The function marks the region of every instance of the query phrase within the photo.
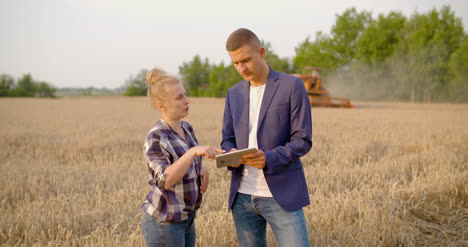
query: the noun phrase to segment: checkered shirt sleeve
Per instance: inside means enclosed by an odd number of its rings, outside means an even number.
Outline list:
[[[150,192],[142,206],[142,208],[145,212],[158,218],[162,221],[177,222],[184,220],[196,209],[200,206],[202,197],[199,190],[200,182],[201,157],[196,157],[191,166],[181,181],[169,188],[164,190],[164,184],[166,180],[165,169],[179,159],[190,148],[198,145],[193,129],[187,122],[182,121],[182,127],[187,135],[187,140],[183,139],[165,123],[159,121],[149,132],[145,141],[144,148],[144,155],[149,173],[149,178]]]

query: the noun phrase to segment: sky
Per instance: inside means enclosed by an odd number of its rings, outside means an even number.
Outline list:
[[[142,69],[150,69],[157,66],[176,76],[183,62],[190,62],[196,54],[207,59],[213,64],[230,63],[229,57],[225,49],[225,41],[231,32],[242,27],[250,29],[262,40],[269,42],[274,53],[284,58],[292,58],[295,54],[295,48],[309,36],[312,40],[318,31],[329,33],[338,15],[342,14],[346,9],[354,7],[359,11],[370,11],[374,18],[379,14],[385,14],[391,11],[399,11],[409,18],[414,12],[424,13],[434,8],[440,9],[443,5],[449,5],[457,17],[461,18],[466,32],[468,28],[468,0],[324,0],[320,1],[308,0],[240,0],[234,1],[212,0],[0,0],[0,73],[9,74],[16,79],[29,72],[35,80],[47,82],[58,88],[69,87],[79,87],[116,88],[121,87],[130,76],[134,76]]]

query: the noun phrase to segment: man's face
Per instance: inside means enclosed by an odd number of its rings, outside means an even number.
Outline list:
[[[258,82],[265,67],[265,59],[264,61],[265,53],[265,48],[257,48],[253,45],[244,45],[239,48],[233,51],[228,51],[231,61],[239,73],[245,80],[250,81]]]

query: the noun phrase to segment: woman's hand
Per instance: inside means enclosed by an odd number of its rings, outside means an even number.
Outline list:
[[[209,181],[209,175],[208,170],[204,167],[203,166],[200,172],[201,180],[201,185],[200,190],[202,193],[206,192],[208,187]]]
[[[216,149],[210,146],[197,146],[192,148],[191,147],[192,152],[196,155],[194,156],[204,156],[213,160],[216,158],[216,154],[225,152],[224,150]]]

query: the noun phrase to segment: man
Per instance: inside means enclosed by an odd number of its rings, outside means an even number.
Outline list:
[[[307,227],[302,208],[310,203],[303,169],[300,157],[305,155],[312,147],[312,125],[310,104],[302,80],[296,77],[275,71],[266,64],[265,51],[256,35],[248,29],[241,28],[233,32],[227,40],[226,47],[232,62],[237,70],[244,79],[229,89],[226,97],[221,145],[224,150],[232,150],[256,147],[258,152],[242,156],[239,164],[228,168],[232,171],[229,207],[231,209],[240,246],[266,246],[266,223],[270,225],[279,246],[309,246]]]

